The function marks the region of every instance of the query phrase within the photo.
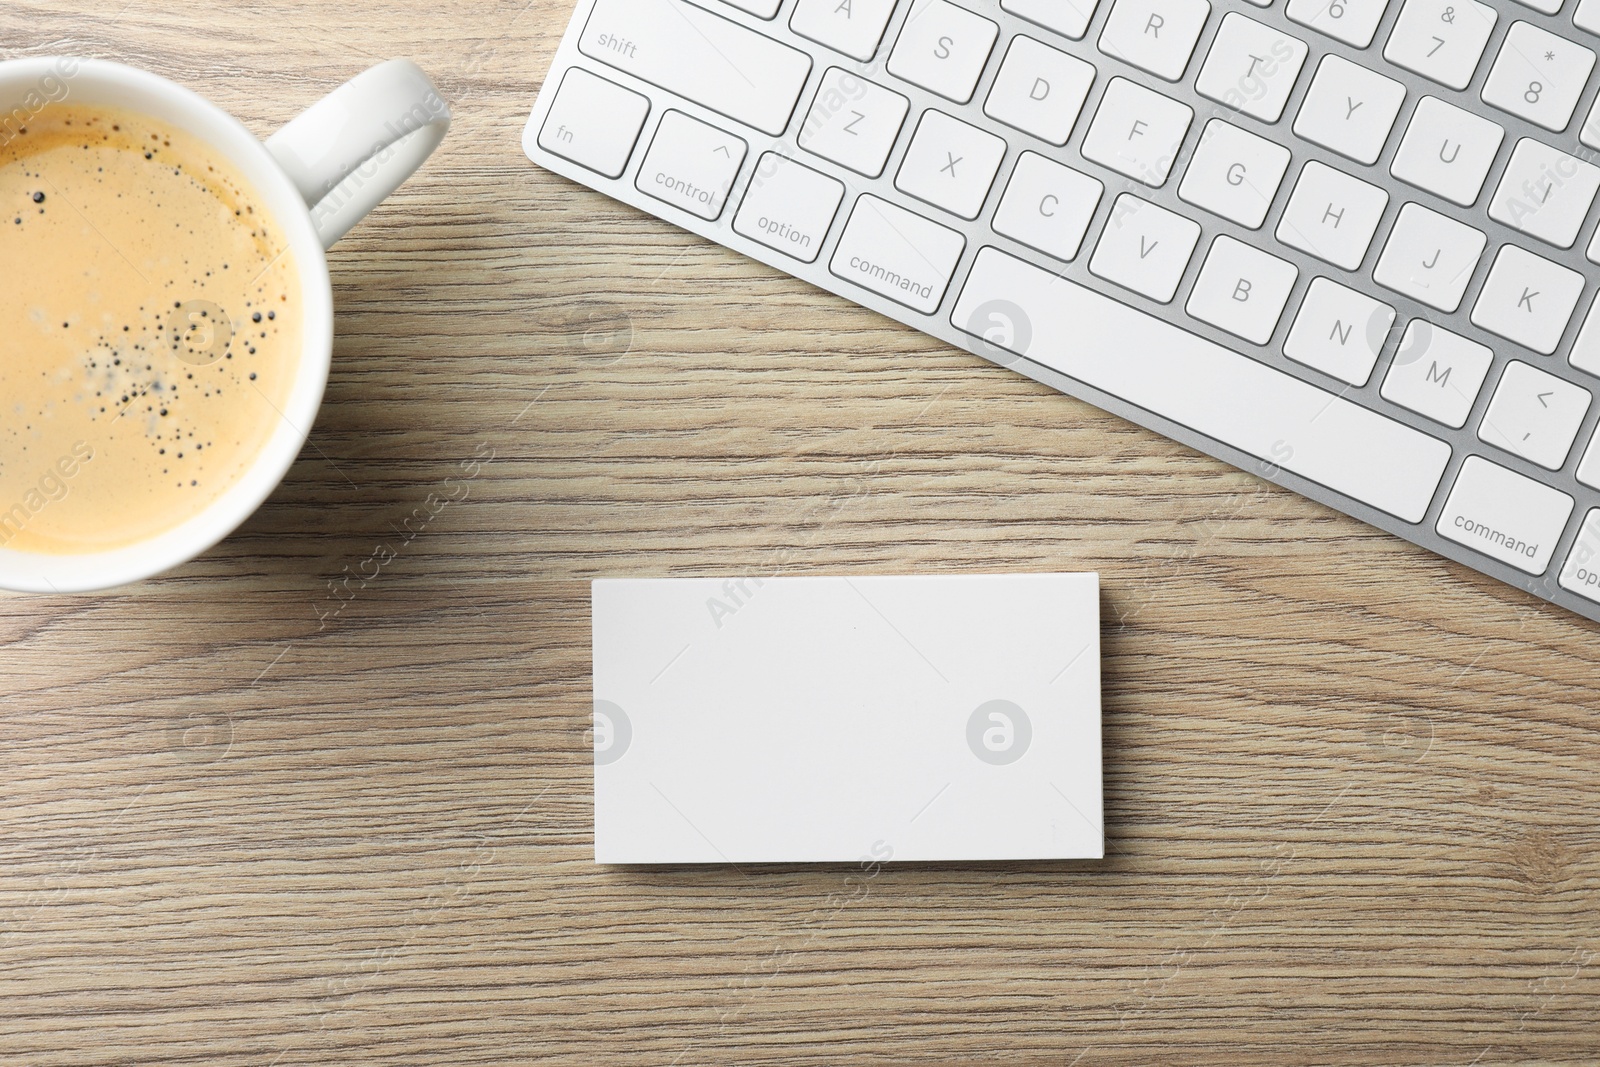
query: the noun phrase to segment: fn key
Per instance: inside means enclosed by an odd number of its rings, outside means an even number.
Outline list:
[[[619,178],[625,169],[649,110],[648,98],[574,66],[567,71],[538,137],[538,147],[612,179]]]

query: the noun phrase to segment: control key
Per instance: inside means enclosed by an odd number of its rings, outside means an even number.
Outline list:
[[[747,151],[746,141],[675,110],[665,113],[639,170],[635,187],[649,195],[709,220],[718,218]]]

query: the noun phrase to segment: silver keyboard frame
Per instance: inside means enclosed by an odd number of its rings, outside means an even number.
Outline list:
[[[972,98],[963,106],[890,75],[885,65],[912,3],[900,0],[872,62],[862,63],[798,36],[787,25],[797,0],[783,0],[775,19],[763,20],[717,0],[691,2],[811,55],[814,64],[783,136],[775,138],[581,54],[577,42],[596,0],[579,0],[524,130],[524,150],[538,165],[782,271],[1157,432],[1597,622],[1600,605],[1559,586],[1559,575],[1590,507],[1600,506],[1600,493],[1578,483],[1574,472],[1600,421],[1600,381],[1570,366],[1566,357],[1596,291],[1600,271],[1583,254],[1600,214],[1597,197],[1571,250],[1562,251],[1489,218],[1486,208],[1516,143],[1525,136],[1600,164],[1600,153],[1579,144],[1577,136],[1600,89],[1600,64],[1583,91],[1566,132],[1558,135],[1483,103],[1478,95],[1511,24],[1524,20],[1600,53],[1600,36],[1588,36],[1571,25],[1572,0],[1551,17],[1507,0],[1485,0],[1500,15],[1470,84],[1459,93],[1388,63],[1381,55],[1404,1],[1391,0],[1368,48],[1357,49],[1286,18],[1284,0],[1265,8],[1240,0],[1212,0],[1212,11],[1180,82],[1168,83],[1098,51],[1096,44],[1114,0],[1101,0],[1082,40],[1074,41],[1001,10],[998,0],[954,0],[999,24],[1000,34]],[[1425,518],[1414,525],[1018,355],[997,348],[953,326],[949,318],[978,250],[989,245],[1441,439],[1454,453]],[[835,276],[827,268],[856,197],[869,192],[965,234],[968,243],[937,311],[926,316]],[[1533,576],[1437,535],[1434,527],[1463,461],[1474,453],[1572,496],[1575,507],[1545,575]],[[1434,96],[1493,120],[1507,131],[1475,206],[1466,209],[1390,177],[1387,171],[1413,111],[1423,96]],[[1540,355],[1472,326],[1468,316],[1500,246],[1510,242],[1584,275],[1584,292],[1554,355]],[[1446,315],[1376,284],[1370,274],[1401,207],[1413,201],[1483,230],[1489,240],[1456,314]],[[1476,431],[1506,364],[1515,358],[1567,379],[1596,395],[1563,469],[1554,473],[1478,440]],[[1496,356],[1463,428],[1454,431],[1380,398],[1378,393],[1406,322],[1419,317],[1488,345]],[[1293,135],[1291,128],[1321,58],[1336,54],[1403,83],[1408,92],[1378,162],[1367,168]],[[1009,148],[978,219],[968,222],[902,193],[893,184],[916,124],[929,107],[1002,135]],[[840,67],[909,97],[912,107],[880,178],[870,179],[797,148],[795,137],[828,68]],[[1177,191],[1204,126],[1216,117],[1289,146],[1292,160],[1260,230],[1251,230],[1177,199]],[[1272,339],[1258,347],[1186,315],[1182,309],[1212,241],[1223,233],[1295,264],[1301,271]],[[1281,347],[1312,279],[1325,276],[1396,307],[1396,321],[1367,385],[1360,389],[1285,358]],[[1066,264],[990,230],[990,220],[1020,155],[1029,149],[1098,178],[1106,186],[1077,258]],[[1192,85],[1226,13],[1237,12],[1307,42],[1310,51],[1278,123],[1266,123],[1196,93]],[[1089,274],[1086,263],[1119,194],[1130,192],[1199,223],[1202,234],[1172,301],[1164,306]],[[576,65],[645,96],[652,106],[622,177],[611,180],[540,148],[536,140],[565,72]],[[1391,195],[1363,264],[1349,273],[1272,238],[1301,169],[1311,159],[1381,186]],[[709,222],[641,193],[633,182],[663,113],[678,110],[744,139],[750,147],[720,218]],[[731,224],[759,159],[767,151],[779,152],[844,183],[847,192],[816,260],[808,265],[736,233]],[[981,111],[1011,39],[1020,33],[1085,60],[1098,72],[1067,145],[1060,148],[993,120]],[[1196,114],[1166,182],[1156,190],[1084,158],[1081,143],[1108,83],[1120,75],[1190,106]]]

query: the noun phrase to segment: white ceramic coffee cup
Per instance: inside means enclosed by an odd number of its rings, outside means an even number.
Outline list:
[[[242,476],[199,514],[156,536],[114,550],[70,555],[35,554],[0,547],[0,588],[28,592],[68,592],[107,588],[146,578],[196,557],[231,532],[261,504],[282,479],[307,439],[328,379],[333,336],[332,294],[324,251],[412,174],[440,143],[450,123],[450,111],[427,76],[408,60],[394,60],[372,67],[315,104],[263,143],[229,114],[193,92],[156,75],[113,62],[57,56],[0,62],[0,136],[16,133],[16,126],[54,103],[115,106],[153,117],[195,135],[232,163],[250,183],[286,241],[300,276],[303,335],[295,378],[274,433]]]

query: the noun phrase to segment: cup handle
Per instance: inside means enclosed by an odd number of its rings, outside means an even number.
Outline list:
[[[373,66],[321,99],[269,138],[266,147],[300,191],[310,209],[312,222],[325,249],[331,246],[416,171],[441,142],[450,123],[450,110],[427,75],[410,60],[396,59]]]

